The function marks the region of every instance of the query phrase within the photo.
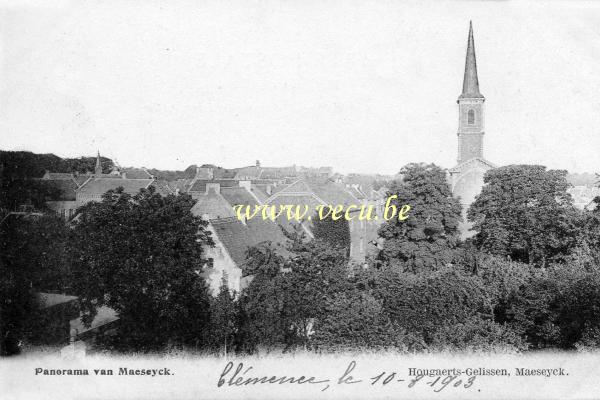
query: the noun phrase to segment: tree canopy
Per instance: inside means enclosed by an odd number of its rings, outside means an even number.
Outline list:
[[[76,294],[80,296],[86,323],[92,319],[98,307],[106,305],[119,312],[119,344],[142,350],[159,348],[167,343],[197,345],[202,339],[208,319],[208,293],[206,285],[200,274],[206,261],[202,246],[213,244],[205,222],[190,213],[194,200],[188,195],[162,197],[151,188],[132,196],[118,189],[106,193],[101,202],[92,202],[81,207],[79,217],[74,226],[70,240],[70,250]]]
[[[510,258],[514,260],[541,265],[545,265],[548,260],[567,254],[576,243],[579,213],[573,205],[572,198],[567,191],[569,184],[566,179],[567,172],[560,170],[546,170],[544,166],[530,165],[512,165],[488,171],[484,177],[484,187],[468,211],[468,219],[474,222],[473,229],[476,233],[474,242],[478,248],[486,252]]]
[[[385,259],[391,262],[400,263],[405,270],[414,272],[436,269],[446,264],[452,260],[455,249],[459,243],[459,236],[458,225],[461,219],[461,207],[459,201],[453,197],[444,172],[441,168],[433,164],[409,164],[401,169],[400,174],[404,175],[401,182],[396,181],[391,187],[388,196],[398,196],[390,203],[399,209],[406,204],[410,205],[410,217],[403,221],[393,218],[383,224],[379,231],[379,235],[385,239],[382,252]]]
[[[340,249],[344,249],[348,252],[350,251],[351,239],[349,221],[344,218],[334,220],[330,214],[321,220],[317,212],[312,220],[313,226],[312,232],[313,232],[315,238]]]

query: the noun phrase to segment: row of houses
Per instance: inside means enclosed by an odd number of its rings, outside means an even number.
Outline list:
[[[313,237],[311,224],[307,217],[301,222],[289,221],[282,216],[275,221],[261,219],[241,220],[234,214],[234,206],[278,205],[309,206],[311,218],[317,205],[339,205],[348,206],[373,205],[377,213],[381,215],[386,193],[385,187],[378,190],[356,183],[346,183],[341,175],[335,174],[330,167],[313,168],[295,167],[263,167],[258,160],[255,165],[233,169],[226,169],[211,165],[197,166],[194,178],[165,181],[157,179],[145,169],[114,170],[108,174],[102,173],[99,154],[95,172],[87,174],[46,173],[42,179],[59,189],[59,197],[47,202],[48,207],[67,220],[75,217],[77,208],[91,201],[101,201],[103,194],[112,189],[122,186],[125,192],[133,195],[143,188],[153,187],[162,195],[186,193],[197,201],[191,212],[207,221],[215,246],[204,250],[211,261],[204,273],[212,292],[216,295],[224,275],[231,290],[238,292],[248,283],[242,272],[246,261],[246,252],[248,248],[263,242],[271,242],[279,252],[286,253],[289,241],[284,231],[302,234],[309,239]],[[353,220],[349,222],[351,238],[350,257],[357,262],[362,262],[377,251],[377,232],[382,219],[377,221]]]
[[[125,192],[133,195],[143,188],[155,187],[158,192],[164,195],[175,193],[166,183],[158,180],[144,168],[132,168],[121,171],[115,168],[110,174],[103,174],[100,162],[100,157],[98,153],[95,171],[87,174],[46,172],[41,179],[48,184],[57,189],[58,195],[46,203],[49,208],[69,221],[74,216],[77,208],[91,201],[101,201],[102,195],[108,191],[117,187],[123,187]]]
[[[200,176],[191,181],[187,192],[197,201],[191,212],[206,220],[215,242],[215,247],[206,251],[213,260],[212,266],[207,272],[207,279],[214,293],[218,290],[222,277],[226,275],[230,289],[238,292],[244,287],[246,282],[242,273],[245,262],[245,254],[248,247],[264,242],[271,242],[277,249],[286,250],[288,239],[284,232],[304,234],[309,239],[313,237],[311,223],[307,217],[301,221],[291,221],[282,215],[274,221],[255,218],[249,220],[239,219],[234,212],[234,206],[241,205],[253,207],[259,205],[275,205],[308,206],[312,217],[317,205],[351,205],[374,204],[374,209],[381,213],[386,190],[373,191],[367,195],[357,187],[351,186],[323,177],[288,177],[275,180],[257,179],[236,180],[232,179],[204,179],[203,171],[199,171]],[[382,221],[370,221],[354,219],[349,222],[351,240],[350,257],[357,262],[364,262],[367,256],[376,252],[377,240],[377,230]]]

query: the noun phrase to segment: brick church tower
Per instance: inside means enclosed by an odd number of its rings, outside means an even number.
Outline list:
[[[484,97],[480,92],[479,88],[472,23],[470,23],[462,91],[457,101],[459,110],[458,139],[458,150],[457,165],[449,170],[449,178],[453,195],[460,199],[463,211],[463,222],[459,227],[463,239],[472,236],[471,224],[467,222],[466,211],[475,198],[480,192],[483,185],[483,179],[485,172],[495,167],[493,164],[483,158],[484,114]]]
[[[483,158],[484,113],[484,96],[479,92],[479,88],[472,23],[470,23],[466,58],[462,92],[457,101],[459,108],[458,149],[458,164],[473,158]]]

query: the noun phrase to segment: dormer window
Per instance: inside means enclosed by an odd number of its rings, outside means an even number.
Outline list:
[[[468,125],[474,125],[475,121],[475,111],[472,109],[471,108],[468,112],[468,116],[467,121]]]

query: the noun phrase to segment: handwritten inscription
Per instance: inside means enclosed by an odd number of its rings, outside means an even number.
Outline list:
[[[333,385],[350,385],[363,383],[372,386],[384,386],[393,384],[400,385],[410,389],[420,384],[429,386],[436,394],[449,387],[467,389],[472,387],[477,377],[476,375],[463,379],[458,375],[441,375],[423,374],[403,376],[397,371],[385,371],[363,380],[354,372],[358,364],[353,359],[338,377],[330,378],[311,376],[263,375],[256,376],[253,372],[254,368],[241,363],[228,362],[221,373],[217,382],[217,387],[231,387],[268,384],[317,385],[323,391],[327,390]]]

